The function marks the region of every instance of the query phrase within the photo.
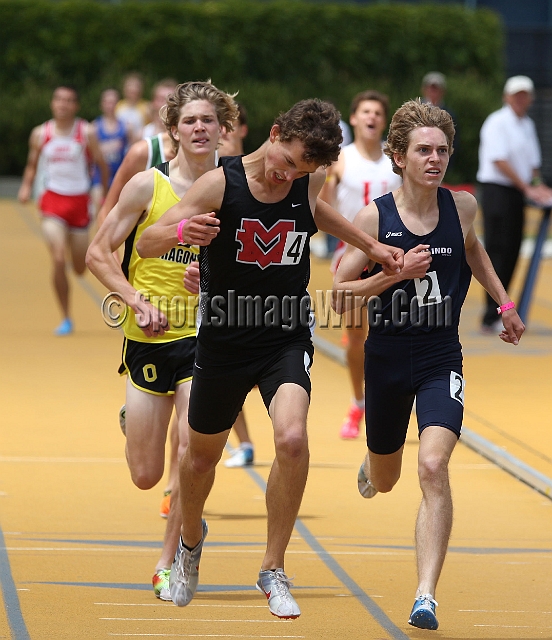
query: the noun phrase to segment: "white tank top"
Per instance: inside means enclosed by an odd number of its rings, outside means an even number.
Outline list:
[[[342,176],[337,186],[336,199],[336,209],[347,219],[352,222],[358,212],[376,198],[396,189],[402,185],[402,178],[393,172],[391,161],[384,153],[376,162],[367,159],[361,155],[354,143],[344,147],[341,152],[344,156],[344,168]]]
[[[87,122],[77,117],[70,134],[65,136],[55,134],[55,124],[54,120],[47,121],[44,126],[44,136],[41,151],[41,156],[44,162],[46,176],[45,183],[45,188],[61,195],[81,195],[87,193],[90,187],[89,159],[87,151],[86,128]]]

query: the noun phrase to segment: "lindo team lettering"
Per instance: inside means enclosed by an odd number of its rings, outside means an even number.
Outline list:
[[[256,264],[262,269],[272,265],[294,265],[300,261],[306,241],[307,232],[295,232],[295,220],[281,220],[274,224],[270,229],[266,229],[260,220],[252,219],[242,219],[242,227],[236,231],[236,240],[241,243],[241,247],[237,250],[236,260],[241,263]]]

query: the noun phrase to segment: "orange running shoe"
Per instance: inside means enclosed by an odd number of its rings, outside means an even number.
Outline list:
[[[163,518],[168,518],[168,517],[170,510],[170,497],[171,491],[169,490],[164,492],[163,498],[161,503],[160,512],[160,516]]]
[[[364,415],[364,409],[360,408],[356,405],[352,405],[345,420],[342,425],[340,433],[341,438],[346,439],[354,439],[358,437],[360,428],[360,422]]]

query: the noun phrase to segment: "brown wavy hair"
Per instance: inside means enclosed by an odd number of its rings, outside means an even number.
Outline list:
[[[305,162],[314,163],[320,166],[328,166],[338,158],[342,139],[342,133],[340,125],[340,113],[333,104],[317,99],[307,99],[297,103],[286,112],[280,114],[274,123],[280,127],[279,138],[281,142],[290,142],[295,139],[301,140],[305,149],[302,158]]]

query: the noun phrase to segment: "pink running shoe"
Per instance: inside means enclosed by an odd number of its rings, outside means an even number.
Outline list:
[[[359,436],[360,422],[364,415],[364,410],[354,405],[352,405],[349,410],[348,414],[341,428],[340,435],[342,439],[355,439]]]

